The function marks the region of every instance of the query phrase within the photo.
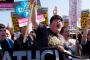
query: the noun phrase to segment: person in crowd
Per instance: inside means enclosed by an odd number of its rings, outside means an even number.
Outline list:
[[[14,33],[15,32],[11,33],[11,38],[14,42],[16,39],[16,38]]]
[[[33,42],[32,41],[32,45],[35,39],[36,41],[36,34],[34,30],[32,32],[31,30],[29,36],[30,36]]]
[[[69,51],[70,51],[72,55],[76,56],[77,54],[77,48],[76,43],[76,39],[73,39],[70,34],[68,27],[62,27],[62,28],[60,32],[61,36],[62,35],[65,42],[64,43],[64,48]],[[66,59],[72,59],[74,58],[69,58],[69,57]]]
[[[82,35],[82,33],[80,32],[78,33],[78,37],[79,45],[81,43]]]
[[[26,28],[21,28],[21,33],[19,37],[14,41],[14,50],[22,50],[31,49],[32,47],[33,41],[30,35],[29,36],[29,32],[27,36],[26,35],[26,40],[27,41],[23,42],[26,31]]]
[[[51,17],[51,19],[50,19],[50,25],[48,29],[46,26],[37,22],[36,16],[37,17],[37,9],[36,9],[36,5],[34,1],[33,5],[32,5],[32,16],[31,16],[31,20],[35,30],[35,33],[36,33],[36,40],[34,41],[34,46],[35,46],[35,48],[39,48],[40,49],[48,47],[57,48],[59,51],[61,51],[61,52],[65,52],[69,54],[69,52],[64,49],[63,45],[64,42],[63,42],[62,38],[61,38],[59,33],[61,30],[63,26],[63,20],[61,16],[58,15],[54,15]],[[62,55],[61,58],[63,58]],[[63,60],[63,59],[62,60]]]
[[[81,41],[82,49],[82,55],[89,56],[90,58],[90,30],[88,30],[88,26],[90,25],[87,24],[84,29],[83,32]]]
[[[6,35],[7,39],[11,39],[11,34],[9,30],[7,28],[6,31]]]
[[[7,38],[9,34],[7,33],[5,25],[0,23],[0,46],[2,50],[14,49],[13,48],[13,44],[14,44],[13,40],[12,40],[9,38]]]
[[[15,40],[19,38],[21,33],[22,32],[18,31],[13,33],[14,37],[13,36],[14,40]]]

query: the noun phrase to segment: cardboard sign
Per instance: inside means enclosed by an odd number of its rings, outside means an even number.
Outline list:
[[[44,16],[45,20],[44,22],[43,19],[41,23],[45,24],[47,27],[48,23],[48,8],[38,8],[37,13],[39,15],[43,14],[42,15]]]
[[[17,18],[15,12],[12,12],[11,14],[13,27],[14,28],[14,32],[18,31],[19,29],[18,19]]]
[[[81,28],[85,28],[86,25],[88,21],[89,15],[89,11],[87,10],[83,11],[82,10],[81,17]]]

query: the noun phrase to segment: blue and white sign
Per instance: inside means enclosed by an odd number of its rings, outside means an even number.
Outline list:
[[[27,1],[21,1],[20,3],[19,1],[17,5],[16,3],[15,10],[18,15],[21,15],[25,18],[30,16],[30,14],[29,5]]]

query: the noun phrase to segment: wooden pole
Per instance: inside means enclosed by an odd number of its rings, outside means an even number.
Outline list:
[[[31,5],[31,8],[30,15],[28,18],[26,29],[25,35],[24,36],[23,43],[25,43],[29,32],[29,26],[31,19],[32,11],[33,4],[32,2],[32,6],[29,1],[29,7],[30,8]],[[29,9],[29,10],[30,10],[30,9]]]

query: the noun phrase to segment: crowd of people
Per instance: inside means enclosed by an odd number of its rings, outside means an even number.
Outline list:
[[[28,34],[26,37],[27,37],[25,42],[23,42],[24,36],[26,31],[24,30],[20,31],[20,33],[18,37],[13,36],[15,35],[10,34],[10,31],[7,29],[6,29],[5,25],[0,23],[0,49],[3,50],[7,50],[11,49],[16,50],[31,49],[39,49],[49,47],[55,48],[59,50],[61,52],[63,52],[69,55],[73,55],[78,56],[78,55],[83,56],[89,56],[90,58],[90,39],[89,41],[90,35],[90,31],[87,32],[88,26],[84,29],[83,34],[82,32],[80,37],[79,38],[81,39],[73,38],[69,32],[69,31],[68,27],[64,27],[63,20],[61,16],[57,15],[53,15],[50,20],[50,24],[48,29],[47,26],[46,26],[42,24],[37,22],[36,16],[37,14],[37,10],[34,4],[32,7],[32,13],[33,13],[31,17],[31,19],[33,26],[33,31],[32,31],[29,33]],[[68,56],[64,56],[65,58],[65,60],[68,59],[74,59]],[[79,53],[80,51],[80,55]]]

